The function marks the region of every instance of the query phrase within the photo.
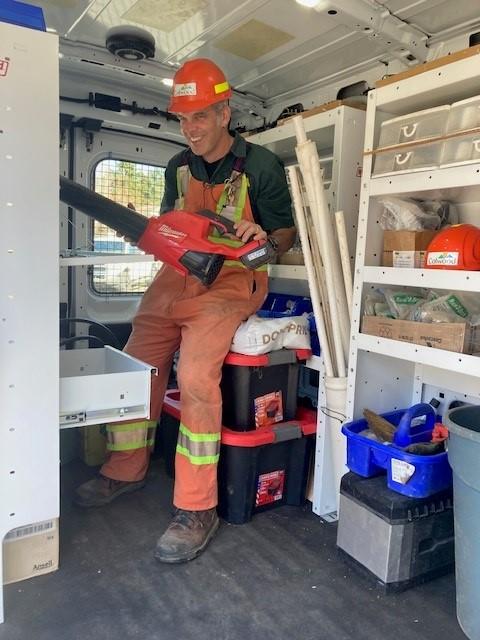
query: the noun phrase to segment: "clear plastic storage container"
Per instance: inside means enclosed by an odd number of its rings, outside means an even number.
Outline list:
[[[419,170],[438,168],[440,161],[440,157],[442,153],[443,141],[438,141],[405,148],[404,150],[398,149],[376,154],[375,158],[373,175],[389,174],[399,172],[409,172]]]
[[[428,109],[397,117],[383,122],[380,128],[379,147],[383,147],[441,136],[445,133],[450,109],[450,105],[443,105],[435,108]]]
[[[448,118],[447,133],[451,133],[461,131],[465,131],[471,129],[480,127],[480,96],[476,96],[452,104]]]
[[[446,140],[443,151],[441,161],[441,165],[454,165],[471,163],[480,161],[480,131],[458,136]],[[447,134],[454,134],[480,128],[480,96],[476,96],[471,98],[454,103],[451,108],[448,120],[447,129]]]

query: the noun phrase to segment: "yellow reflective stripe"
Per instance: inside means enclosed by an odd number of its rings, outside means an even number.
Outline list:
[[[182,423],[180,423],[177,445],[177,452],[187,457],[192,463],[197,465],[206,464],[211,464],[217,462],[220,450],[220,441],[221,437],[220,433],[194,433],[190,430]]]
[[[240,240],[236,240],[231,238],[223,237],[225,236],[217,237],[212,235],[208,235],[208,240],[214,243],[219,244],[226,245],[231,247],[236,248],[243,246],[245,244]]]
[[[241,261],[231,260],[225,260],[222,266],[225,267],[233,267],[237,268],[248,269],[247,268]],[[256,268],[254,271],[259,272],[264,272],[268,270],[268,264],[267,266],[266,264]]]
[[[181,455],[184,455],[189,460],[191,464],[198,465],[217,464],[219,460],[219,454],[211,456],[195,456],[189,453],[187,449],[184,448],[177,444],[176,452]]]
[[[157,426],[157,421],[144,421],[146,420],[132,423],[120,424],[107,424],[106,427],[107,432],[115,433],[120,432],[125,432],[138,430],[143,429],[149,429]]]
[[[183,434],[192,441],[197,442],[214,442],[219,441],[221,437],[220,433],[195,433],[191,431],[182,423],[180,423],[179,430]]]
[[[107,450],[112,451],[122,451],[133,450],[154,445],[155,433],[157,421],[139,421],[139,422],[123,424],[106,424],[107,440]]]
[[[154,442],[154,439],[147,439],[149,440],[136,441],[125,443],[115,444],[111,443],[107,443],[107,450],[112,451],[122,451],[137,450],[149,446],[153,446]]]
[[[214,85],[214,90],[215,94],[219,94],[228,91],[229,87],[229,84],[227,81],[220,83]]]
[[[175,202],[174,209],[184,209],[184,199],[187,192],[189,183],[190,181],[191,173],[188,165],[182,165],[177,168],[177,172],[176,176],[177,180],[177,192],[178,196]]]
[[[232,205],[234,208],[233,222],[237,222],[242,219],[249,185],[249,180],[245,174],[237,174],[237,176],[233,182],[226,182],[223,190],[216,207],[216,213],[221,215],[224,208],[227,204],[228,190],[234,188],[234,195]],[[239,178],[241,181],[240,186],[236,188],[235,184]]]

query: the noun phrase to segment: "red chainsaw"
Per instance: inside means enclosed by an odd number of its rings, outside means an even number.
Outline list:
[[[220,271],[225,259],[238,260],[247,268],[254,269],[271,261],[276,254],[276,245],[269,239],[262,241],[251,241],[237,247],[232,247],[222,243],[217,243],[209,239],[213,226],[221,235],[228,234],[235,236],[235,229],[232,221],[209,210],[203,210],[194,213],[181,210],[173,210],[156,217],[149,218],[98,194],[62,176],[60,176],[60,200],[70,206],[86,214],[113,229],[147,253],[152,254],[155,258],[172,266],[183,275],[193,274],[207,287],[212,284]]]

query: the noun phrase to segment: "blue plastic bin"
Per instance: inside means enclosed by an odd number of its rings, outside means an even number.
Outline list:
[[[0,5],[0,22],[4,22],[20,26],[32,28],[37,30],[46,31],[46,27],[42,8],[14,0],[1,0]]]
[[[269,293],[260,310],[257,311],[257,316],[267,318],[277,318],[293,316],[300,316],[307,312],[309,319],[309,323],[312,354],[320,356],[320,346],[313,311],[311,300],[309,297],[285,294]]]
[[[384,444],[371,439],[359,433],[369,428],[366,419],[360,419],[343,425],[342,432],[347,438],[347,466],[353,472],[364,477],[371,477],[386,473],[388,488],[399,493],[410,497],[423,498],[452,486],[452,473],[446,452],[433,455],[421,455],[411,454],[392,444]],[[401,419],[408,410],[400,410],[381,415],[387,420],[396,426],[400,424]],[[407,465],[413,465],[413,473],[405,483],[395,480],[401,475],[403,470],[412,471]]]

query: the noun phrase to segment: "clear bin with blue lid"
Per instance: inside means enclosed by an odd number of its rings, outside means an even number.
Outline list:
[[[364,477],[371,477],[386,473],[388,488],[406,496],[420,498],[427,497],[452,485],[452,473],[446,452],[429,455],[420,455],[407,452],[403,449],[410,444],[429,441],[434,426],[435,416],[433,408],[429,404],[420,403],[408,409],[389,412],[381,416],[397,427],[393,443],[385,443],[374,440],[364,434],[368,429],[367,419],[360,419],[343,425],[342,432],[347,438],[347,466],[353,472]],[[417,420],[425,415],[425,421]]]

